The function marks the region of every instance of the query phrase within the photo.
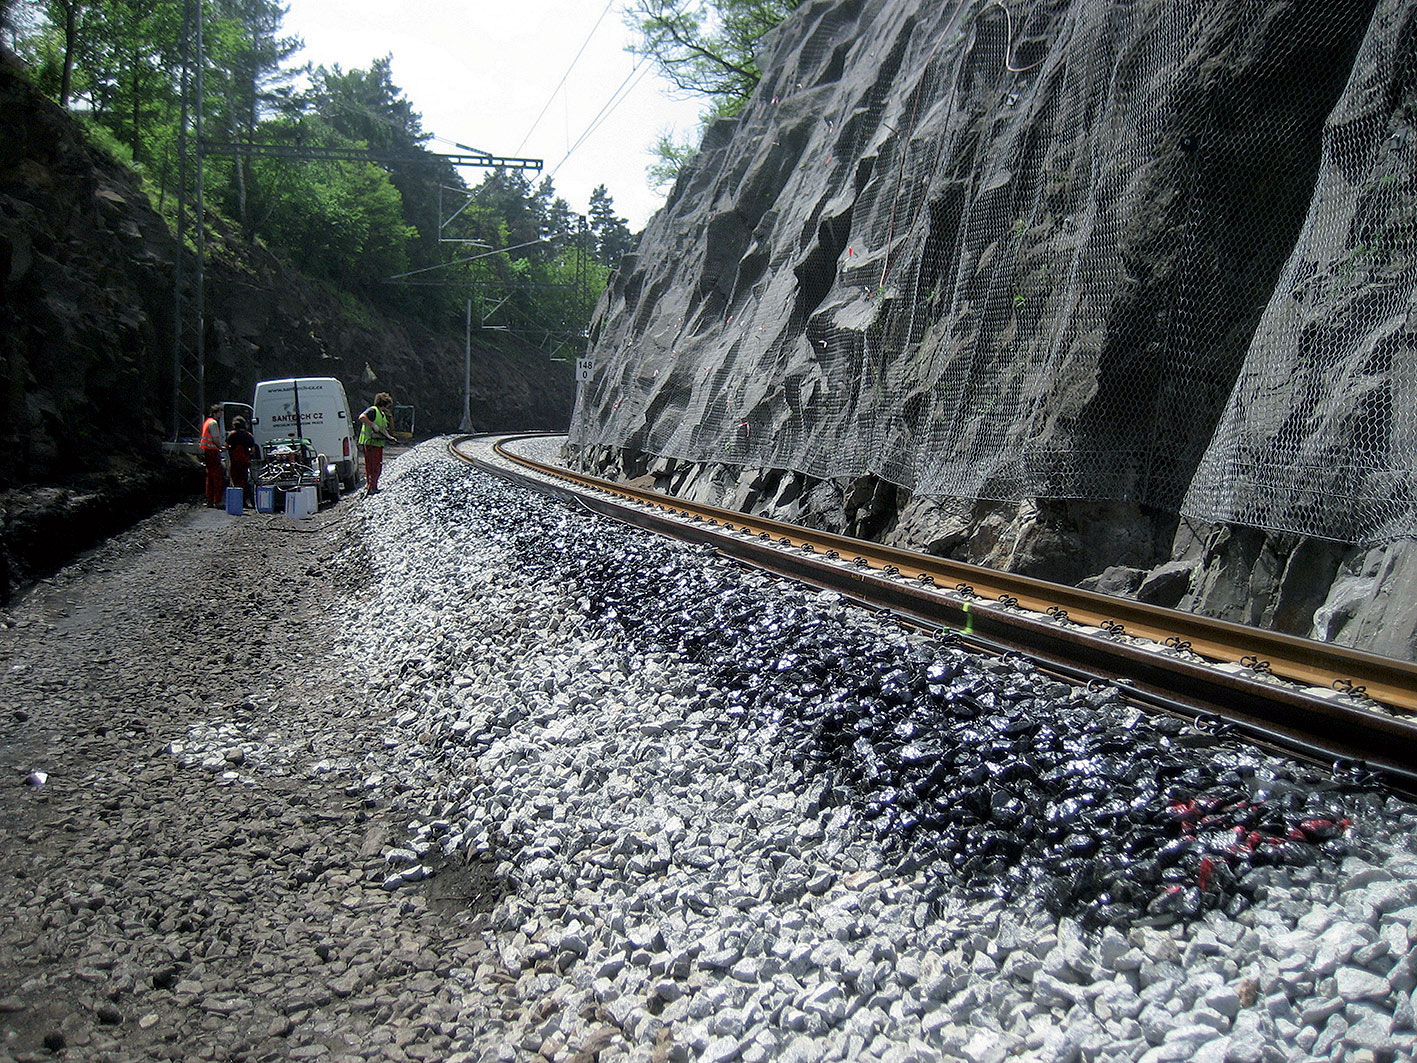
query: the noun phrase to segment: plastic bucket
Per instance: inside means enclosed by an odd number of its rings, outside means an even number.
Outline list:
[[[231,515],[242,515],[244,502],[244,491],[238,487],[226,487],[225,492],[225,508],[227,513]]]
[[[276,490],[274,486],[256,486],[255,494],[256,509],[258,513],[272,514],[276,512]]]

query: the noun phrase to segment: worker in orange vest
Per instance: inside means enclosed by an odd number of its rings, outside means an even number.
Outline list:
[[[224,446],[221,437],[218,418],[223,408],[218,404],[211,406],[202,427],[199,443],[205,470],[205,486],[206,506],[211,507],[221,507],[224,503],[224,492],[226,484],[226,476],[221,457]]]

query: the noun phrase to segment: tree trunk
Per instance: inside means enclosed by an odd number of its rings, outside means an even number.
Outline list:
[[[67,108],[72,90],[72,75],[75,50],[77,46],[77,16],[78,0],[72,0],[63,4],[64,12],[64,50],[59,103],[61,107]]]
[[[239,155],[235,160],[234,173],[236,185],[238,217],[239,223],[248,240],[254,241],[254,231],[251,225],[248,212],[247,191],[247,169],[249,162],[249,157]]]
[[[141,115],[141,90],[142,82],[138,57],[135,53],[133,57],[133,69],[131,77],[131,133],[130,146],[135,164],[141,161],[141,133],[140,129]]]

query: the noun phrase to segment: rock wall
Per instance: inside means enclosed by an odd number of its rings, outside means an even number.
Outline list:
[[[1099,583],[1216,615],[1374,645],[1326,599],[1335,579],[1373,566],[1325,539],[1380,550],[1417,529],[1417,433],[1396,410],[1412,367],[1410,292],[1417,197],[1407,156],[1414,0],[958,0],[818,0],[797,10],[767,43],[759,92],[736,121],[719,122],[603,298],[594,328],[594,379],[579,394],[571,442],[588,467],[644,474],[695,497],[795,515],[834,528],[1053,579]],[[1306,347],[1296,388],[1265,353]],[[1385,644],[1417,651],[1417,632],[1387,613]],[[1385,493],[1396,505],[1371,518],[1354,514]],[[1254,469],[1255,454],[1282,454],[1287,464]],[[1334,400],[1359,406],[1362,416],[1334,416]],[[1315,484],[1314,465],[1337,467],[1345,468]]]
[[[0,395],[0,502],[4,526],[0,586],[53,564],[186,488],[161,471],[160,443],[171,435],[175,239],[130,172],[90,146],[69,116],[33,90],[9,57],[0,59]],[[287,375],[332,375],[342,379],[356,404],[384,389],[417,408],[420,434],[453,431],[462,415],[464,350],[462,339],[435,335],[415,322],[347,308],[333,292],[309,282],[273,255],[216,229],[208,244],[205,387],[208,400],[249,400],[256,380]],[[473,351],[473,419],[479,429],[558,428],[565,425],[574,395],[570,367],[535,351],[510,346]]]

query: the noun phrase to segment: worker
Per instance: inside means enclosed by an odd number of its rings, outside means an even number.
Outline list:
[[[222,410],[221,404],[214,404],[210,408],[201,430],[199,445],[205,471],[205,489],[206,505],[210,508],[223,506],[226,477],[221,455],[224,447],[221,437],[219,420]]]
[[[398,442],[392,434],[392,397],[387,391],[377,394],[372,405],[359,416],[360,430],[358,442],[363,449],[367,484],[366,493],[370,495],[377,493],[379,479],[382,468],[384,446]]]
[[[250,505],[254,507],[254,488],[250,480],[250,467],[258,448],[244,418],[237,416],[232,423],[232,429],[227,436],[226,443],[229,459],[229,473],[232,486],[240,488],[243,494],[243,505]]]

